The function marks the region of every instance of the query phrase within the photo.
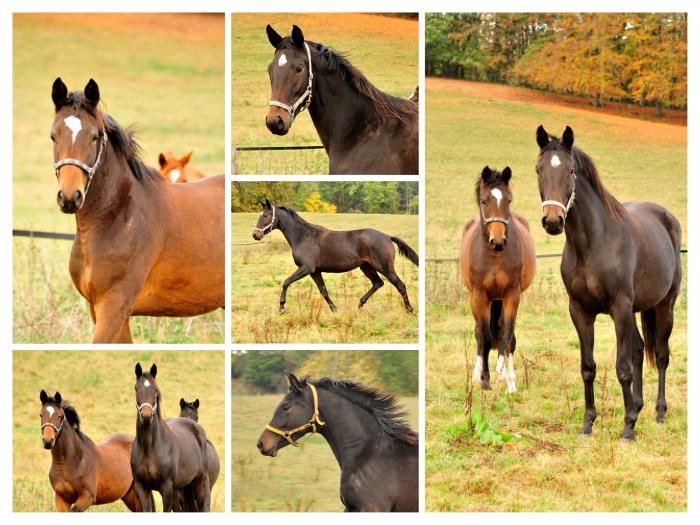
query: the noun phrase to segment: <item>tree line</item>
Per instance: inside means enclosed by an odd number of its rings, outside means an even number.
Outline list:
[[[425,40],[426,74],[525,86],[558,93],[590,97],[595,105],[602,105],[609,101],[631,102],[642,105],[653,105],[660,116],[664,107],[687,109],[687,13],[430,13],[426,15]]]
[[[418,214],[418,183],[403,181],[389,182],[350,182],[346,181],[320,182],[291,182],[233,182],[231,190],[232,212],[260,212],[260,203],[267,198],[270,202],[291,207],[300,211],[330,213]]]

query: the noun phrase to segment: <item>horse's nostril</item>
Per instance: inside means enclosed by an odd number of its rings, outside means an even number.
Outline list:
[[[282,130],[284,127],[284,122],[282,118],[278,115],[276,119],[276,125],[279,130]]]
[[[263,449],[263,444],[261,440],[259,440],[257,444],[257,448],[262,451]]]

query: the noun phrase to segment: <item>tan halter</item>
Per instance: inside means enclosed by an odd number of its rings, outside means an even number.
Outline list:
[[[319,416],[318,401],[318,397],[315,385],[308,383],[312,393],[314,405],[314,411],[309,421],[302,425],[286,431],[278,429],[268,424],[264,427],[270,431],[285,438],[290,444],[298,448],[303,441],[295,441],[293,435],[308,428],[312,429],[311,433],[305,435],[307,437],[316,433],[317,429],[316,425],[324,426],[325,422],[321,421]],[[302,440],[306,439],[303,435]]]

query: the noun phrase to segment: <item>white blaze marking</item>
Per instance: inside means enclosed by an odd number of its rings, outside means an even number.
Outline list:
[[[555,154],[551,156],[550,162],[551,166],[555,168],[559,166],[561,163],[560,159],[559,159],[558,155]]]
[[[69,116],[64,119],[65,124],[72,132],[72,144],[74,144],[76,138],[78,133],[82,130],[82,124],[80,119],[74,116]]]
[[[517,392],[516,383],[516,376],[514,368],[514,359],[512,354],[509,354],[507,359],[508,363],[508,372],[506,380],[507,382],[507,392],[511,394]]]
[[[472,377],[472,381],[475,382],[480,381],[483,365],[483,358],[480,356],[476,356],[476,360],[474,368]]]
[[[496,198],[498,208],[499,206],[500,208],[500,203],[503,197],[501,190],[497,188],[495,188],[491,190],[491,194]]]
[[[504,356],[503,355],[499,355],[496,367],[496,371],[498,374],[500,378],[505,378]]]
[[[150,386],[150,382],[147,380],[145,380],[144,385],[145,387],[149,387]]]
[[[177,182],[177,181],[180,177],[180,171],[176,169],[174,169],[170,171],[170,180],[173,182]]]
[[[283,67],[287,62],[287,59],[285,53],[281,54],[279,59],[278,61],[278,65],[279,67]]]
[[[47,406],[46,409],[50,416],[52,416],[54,413],[55,409],[51,406]]]

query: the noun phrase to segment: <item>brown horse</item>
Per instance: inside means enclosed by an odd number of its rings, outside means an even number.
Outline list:
[[[98,85],[91,78],[83,92],[70,92],[59,77],[53,84],[52,97],[56,112],[51,134],[54,145],[55,170],[59,185],[58,202],[61,212],[75,214],[77,229],[69,264],[70,273],[77,290],[88,301],[95,328],[93,343],[131,343],[129,317],[135,315],[164,316],[191,316],[203,314],[224,307],[224,175],[213,176],[191,184],[169,184],[154,169],[146,166],[138,156],[139,148],[131,134],[98,108],[100,97]]]
[[[194,167],[188,164],[194,151],[190,151],[182,157],[178,158],[173,155],[171,151],[167,151],[159,153],[159,159],[160,173],[163,178],[174,183],[182,183],[195,181],[206,177],[206,175]]]
[[[112,435],[97,445],[80,430],[80,419],[76,410],[56,392],[51,398],[43,389],[40,394],[41,408],[41,429],[44,448],[52,451],[52,461],[49,478],[55,493],[55,505],[59,512],[82,512],[92,505],[110,503],[121,499],[131,511],[139,511],[140,507],[133,491],[133,480],[130,463],[131,451],[133,437],[123,433]]]
[[[476,197],[480,212],[478,216],[467,223],[463,231],[460,260],[460,271],[463,284],[468,288],[471,308],[475,323],[475,334],[477,346],[476,362],[473,372],[473,382],[481,380],[483,389],[490,389],[490,375],[488,365],[488,356],[491,348],[497,345],[499,356],[496,370],[506,381],[507,393],[515,393],[516,387],[513,354],[516,348],[515,323],[521,295],[530,285],[534,276],[536,265],[534,246],[527,221],[520,215],[510,210],[512,194],[509,184],[512,173],[508,166],[501,173],[486,166],[476,184]]]

